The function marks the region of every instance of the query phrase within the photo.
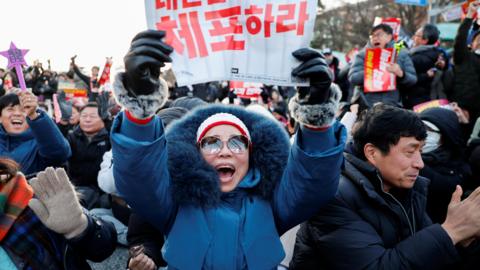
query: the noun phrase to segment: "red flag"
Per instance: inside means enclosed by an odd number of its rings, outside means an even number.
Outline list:
[[[102,74],[98,82],[98,85],[101,86],[110,81],[110,71],[112,63],[112,62],[111,58],[107,58]]]

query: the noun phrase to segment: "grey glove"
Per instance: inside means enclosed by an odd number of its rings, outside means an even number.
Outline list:
[[[155,114],[157,110],[163,106],[167,99],[168,93],[168,87],[165,81],[160,78],[160,68],[164,66],[164,63],[172,61],[169,55],[174,49],[161,40],[166,36],[164,31],[147,30],[139,33],[133,39],[128,54],[124,57],[125,67],[125,73],[119,73],[115,79],[114,88],[115,96],[118,102],[137,118],[146,118]]]
[[[44,171],[39,173],[36,178],[32,179],[30,183],[37,198],[32,198],[29,203],[29,206],[35,213],[46,227],[60,234],[62,234],[68,239],[74,238],[82,233],[87,227],[88,223],[86,215],[83,212],[73,187],[64,169],[60,168],[55,170],[50,167]]]

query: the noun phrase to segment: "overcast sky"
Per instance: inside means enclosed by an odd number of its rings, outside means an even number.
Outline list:
[[[146,29],[146,22],[143,0],[4,0],[0,0],[0,7],[1,13],[0,20],[0,51],[8,50],[11,40],[21,49],[30,49],[26,56],[27,63],[32,65],[34,60],[39,59],[46,67],[47,59],[51,59],[52,69],[58,71],[68,70],[70,56],[77,55],[77,64],[85,67],[89,70],[91,66],[96,65],[103,67],[106,56],[112,56],[114,61],[114,68],[122,65],[122,58],[128,48],[131,38],[138,32]],[[0,67],[5,67],[7,63],[6,58],[0,56]],[[323,1],[328,6],[339,1]]]

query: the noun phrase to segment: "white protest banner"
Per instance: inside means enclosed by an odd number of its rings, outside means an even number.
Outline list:
[[[446,22],[453,21],[461,19],[463,15],[463,11],[462,6],[464,3],[460,3],[447,8],[441,13],[443,18]]]
[[[173,68],[179,86],[205,82],[223,80],[245,81],[287,86],[308,85],[306,81],[291,76],[291,70],[300,64],[291,54],[295,50],[308,46],[313,36],[313,30],[317,7],[316,1],[306,0],[145,0],[146,13],[148,28],[166,31],[165,42],[171,45],[175,50],[172,54]]]

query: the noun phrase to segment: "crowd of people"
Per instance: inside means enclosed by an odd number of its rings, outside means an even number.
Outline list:
[[[480,2],[474,0],[460,25],[451,54],[438,45],[440,32],[434,24],[425,24],[414,33],[412,47],[395,43],[393,29],[385,23],[372,27],[366,46],[341,67],[331,49],[317,50],[302,47],[291,54],[301,63],[292,72],[292,76],[309,79],[311,86],[298,88],[263,85],[259,97],[241,98],[229,89],[228,82],[213,82],[178,88],[172,71],[163,69],[174,49],[163,42],[165,32],[148,30],[136,35],[124,60],[125,71],[117,74],[107,88],[110,58],[101,77],[99,67],[93,67],[86,76],[72,57],[69,72],[55,72],[37,62],[23,70],[28,91],[20,90],[15,70],[0,70],[0,269],[90,269],[89,261],[102,262],[118,248],[129,248],[124,267],[132,270],[173,269],[478,269],[480,256],[480,102],[480,19],[473,19]],[[396,60],[385,67],[396,78],[396,88],[385,92],[367,92],[364,87],[367,48],[395,48]],[[79,97],[58,85],[67,83],[84,87],[86,95]],[[417,109],[428,102],[442,99],[450,102],[425,109]]]

